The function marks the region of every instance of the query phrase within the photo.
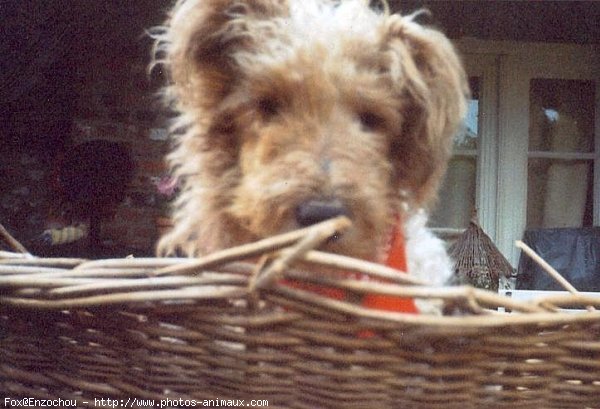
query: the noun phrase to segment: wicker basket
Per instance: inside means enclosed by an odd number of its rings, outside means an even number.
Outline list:
[[[202,259],[126,259],[91,261],[68,259],[45,259],[4,252],[0,256],[0,405],[17,404],[9,399],[28,398],[62,403],[62,407],[100,407],[171,407],[234,406],[244,399],[243,406],[290,408],[461,408],[600,408],[600,311],[572,313],[557,311],[558,306],[600,304],[599,300],[573,295],[524,303],[471,287],[435,288],[420,285],[388,268],[339,256],[323,254],[309,249],[320,240],[314,231],[294,233],[215,254]],[[414,315],[368,309],[351,302],[367,292],[448,301],[461,307],[462,315],[448,316]],[[285,284],[280,277],[321,286],[338,287],[352,296],[346,301],[332,299]],[[304,273],[306,265],[319,265],[319,274]],[[360,271],[359,275],[335,274],[333,270]],[[300,259],[304,263],[302,272],[289,266]],[[514,312],[497,312],[499,306]],[[377,278],[365,282],[364,275]]]

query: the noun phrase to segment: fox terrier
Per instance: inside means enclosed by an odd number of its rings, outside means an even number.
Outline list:
[[[391,232],[401,219],[408,253],[408,273],[434,284],[443,284],[450,274],[450,263],[443,246],[425,227],[425,214],[436,201],[436,194],[451,154],[452,140],[465,114],[468,89],[465,73],[453,46],[443,34],[416,22],[414,16],[391,14],[385,5],[376,9],[364,0],[182,0],[176,4],[157,42],[157,61],[164,64],[171,81],[165,92],[173,108],[179,113],[172,127],[176,143],[168,161],[183,187],[174,207],[174,229],[159,241],[160,254],[178,253],[195,256],[289,231],[340,215],[348,216],[353,224],[348,232],[324,245],[324,250],[379,262]]]

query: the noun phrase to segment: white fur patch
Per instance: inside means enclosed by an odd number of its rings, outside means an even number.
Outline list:
[[[419,211],[408,220],[405,225],[406,249],[407,255],[408,273],[414,277],[419,279],[431,286],[442,286],[446,284],[452,275],[452,262],[446,251],[443,241],[436,237],[426,226],[428,218],[424,211]],[[415,299],[415,304],[421,314],[438,315],[442,313],[443,302],[438,299]]]
[[[446,251],[443,241],[435,236],[426,226],[427,220],[427,215],[422,210],[411,217],[405,224],[406,249],[409,274],[433,286],[441,286],[447,283],[452,273],[451,268],[452,264],[451,260]]]
[[[290,0],[290,27],[293,31],[294,38],[299,39],[305,38],[309,41],[319,41],[334,45],[335,40],[349,35],[353,35],[368,39],[374,39],[374,28],[380,24],[382,20],[380,14],[365,6],[365,0],[349,0],[336,4],[335,2],[318,0]]]
[[[309,52],[322,48],[327,50],[326,56],[336,59],[341,55],[344,43],[350,38],[358,38],[375,46],[381,32],[378,27],[382,26],[384,19],[381,14],[369,8],[364,0],[348,0],[340,2],[317,0],[289,0],[289,15],[267,20],[243,13],[230,13],[235,17],[230,26],[230,36],[248,36],[253,38],[259,50],[242,50],[233,56],[240,66],[249,68],[253,66],[260,70],[262,66],[275,66],[282,62],[288,61],[302,51]]]

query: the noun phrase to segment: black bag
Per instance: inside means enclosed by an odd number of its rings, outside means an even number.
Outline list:
[[[600,227],[590,227],[588,228],[560,228],[527,230],[524,234],[523,241],[529,246],[554,268],[578,290],[585,292],[600,292]],[[565,290],[528,256],[522,252],[519,262],[516,289],[529,290]]]

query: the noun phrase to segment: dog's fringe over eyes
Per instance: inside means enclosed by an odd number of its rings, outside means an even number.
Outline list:
[[[420,233],[425,222],[409,222],[414,215],[432,208],[450,155],[453,136],[458,129],[466,110],[467,82],[460,60],[448,39],[439,32],[416,23],[417,14],[402,16],[391,12],[386,1],[346,0],[181,0],[172,10],[164,27],[150,31],[156,40],[153,69],[158,65],[168,74],[169,86],[163,91],[168,104],[180,114],[172,123],[173,147],[168,159],[175,175],[181,178],[182,189],[173,209],[174,229],[159,242],[159,253],[197,255],[296,229],[304,222],[337,213],[350,215],[354,226],[339,239],[327,244],[327,250],[376,261],[396,219],[406,221],[405,236],[429,237]],[[317,212],[299,220],[300,209]],[[438,252],[440,243],[426,245]],[[318,204],[324,203],[328,211],[320,212]],[[448,262],[442,254],[440,265]]]

